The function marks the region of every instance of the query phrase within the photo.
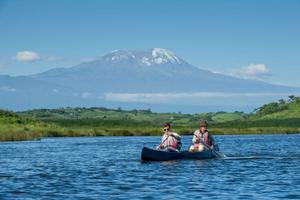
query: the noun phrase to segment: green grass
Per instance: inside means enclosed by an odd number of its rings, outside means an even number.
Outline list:
[[[264,105],[253,113],[248,114],[241,112],[234,112],[230,113],[222,112],[216,112],[193,114],[169,113],[154,113],[149,110],[130,110],[98,108],[72,108],[48,109],[38,109],[15,113],[10,111],[0,110],[0,141],[13,141],[39,139],[43,137],[64,137],[87,136],[137,136],[158,135],[162,135],[161,124],[167,121],[172,123],[173,130],[183,135],[190,134],[198,127],[199,119],[204,119],[209,122],[211,132],[215,134],[250,134],[273,133],[300,133],[300,102],[299,98],[293,97],[287,102],[282,100]]]
[[[247,116],[242,113],[236,112],[232,113],[220,113],[216,115],[212,116],[212,121],[216,123],[229,122],[229,121],[242,120]]]

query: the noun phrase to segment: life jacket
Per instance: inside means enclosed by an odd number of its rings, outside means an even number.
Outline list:
[[[169,150],[178,151],[180,150],[182,145],[181,142],[181,138],[179,134],[173,132],[169,132],[169,134],[164,134],[162,139],[162,143],[161,147],[163,147],[163,149]]]
[[[194,133],[194,137],[195,137],[200,140],[196,142],[196,140],[195,142],[193,138],[193,140],[194,146],[197,147],[198,147],[200,143],[202,143],[210,147],[211,146],[213,145],[213,141],[210,139],[210,135],[208,131],[206,131],[203,133],[200,132],[200,130],[196,130]]]

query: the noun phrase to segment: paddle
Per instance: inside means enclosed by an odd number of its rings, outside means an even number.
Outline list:
[[[168,139],[170,135],[168,133],[168,135],[165,140],[163,140],[159,146],[158,145],[159,149],[163,143],[164,144],[165,141],[167,141],[167,139]]]
[[[202,143],[207,149],[212,151],[212,153],[216,155],[218,157],[224,157],[226,156],[222,153],[215,150],[206,144]]]

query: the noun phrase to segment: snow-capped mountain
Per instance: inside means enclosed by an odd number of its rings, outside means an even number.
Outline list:
[[[152,54],[148,55],[150,54],[141,56],[143,57],[139,60],[144,64],[148,66],[150,66],[154,64],[166,64],[164,63],[178,64],[185,63],[180,59],[172,52],[168,50],[160,48],[155,48],[148,52]]]
[[[198,106],[220,106],[224,105],[228,106],[232,105],[234,110],[238,106],[253,106],[291,94],[300,93],[300,89],[290,87],[274,85],[259,81],[240,79],[229,76],[213,73],[207,70],[200,69],[188,63],[170,51],[162,48],[154,48],[146,51],[116,50],[106,54],[91,62],[86,62],[70,68],[57,68],[41,73],[26,77],[0,77],[0,96],[1,98],[0,107],[12,109],[25,109],[37,107],[86,106],[119,106],[131,108],[142,107],[154,107],[160,105],[170,108],[169,111],[176,109],[178,112],[178,105],[183,105],[182,111],[193,105],[193,109]]]
[[[131,60],[142,65],[150,66],[153,65],[168,64],[166,63],[173,64],[181,64],[183,61],[177,57],[174,53],[168,50],[160,48],[154,48],[149,51],[143,52],[137,52],[122,50],[116,50],[103,56],[103,59],[107,61],[107,62],[118,63],[119,63],[123,61],[129,62],[127,61]]]

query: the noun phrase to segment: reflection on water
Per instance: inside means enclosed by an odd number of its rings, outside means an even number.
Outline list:
[[[160,137],[109,137],[87,138],[51,138],[40,141],[24,142],[0,143],[0,199],[95,199],[138,199],[142,198],[185,199],[205,198],[214,199],[253,199],[262,198],[266,199],[283,198],[300,199],[300,135],[251,135],[247,136],[215,136],[222,151],[226,154],[226,158],[207,160],[186,160],[163,162],[153,162],[141,163],[140,158],[140,152],[143,146],[154,147],[160,142]],[[183,149],[187,149],[191,141],[191,137],[183,137]]]

